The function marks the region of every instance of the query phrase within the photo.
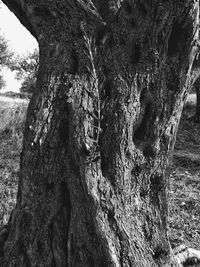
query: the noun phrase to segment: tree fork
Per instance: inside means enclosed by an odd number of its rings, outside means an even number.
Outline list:
[[[174,144],[184,100],[193,82],[193,72],[192,67],[198,48],[199,1],[97,1],[49,1],[45,3],[17,0],[2,0],[37,39],[40,47],[40,65],[37,82],[37,89],[32,98],[28,109],[21,161],[19,187],[17,202],[8,226],[0,236],[1,246],[1,266],[11,267],[16,266],[67,266],[71,267],[134,266],[142,267],[151,266],[175,266],[168,238],[167,225],[167,178],[165,173]]]

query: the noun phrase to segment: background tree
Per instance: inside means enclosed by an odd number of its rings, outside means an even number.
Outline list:
[[[16,75],[19,80],[23,79],[23,81],[20,90],[23,93],[28,93],[32,94],[34,91],[36,87],[36,82],[39,65],[39,53],[37,49],[35,49],[33,53],[29,53],[29,54],[23,57],[18,57],[14,59],[11,68],[14,71],[16,71]]]
[[[10,51],[8,47],[8,44],[5,38],[1,35],[0,36],[0,64],[1,68],[3,66],[9,66],[11,61],[11,59],[13,55]]]
[[[11,63],[11,60],[13,55],[10,51],[8,47],[8,44],[5,38],[1,35],[0,36],[0,71],[1,71],[3,67],[9,67]],[[5,87],[5,80],[4,82],[3,77],[0,73],[0,89],[1,89]]]
[[[40,63],[36,88],[29,105],[23,146],[17,204],[10,219],[10,223],[0,233],[1,267],[24,266],[68,266],[72,267],[133,266],[141,267],[154,266],[175,266],[168,238],[167,207],[167,180],[166,171],[172,151],[184,101],[193,83],[194,74],[192,67],[198,48],[199,1],[187,0],[120,1],[106,0],[67,1],[63,0],[46,1],[2,0],[38,40],[40,49]]]
[[[2,75],[0,73],[0,90],[4,88],[6,85],[6,84],[4,80]]]

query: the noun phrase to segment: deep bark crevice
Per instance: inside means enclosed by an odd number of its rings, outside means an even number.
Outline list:
[[[169,39],[168,46],[168,52],[169,56],[172,56],[176,54],[176,53],[180,53],[180,52],[185,46],[185,42],[188,38],[187,37],[187,32],[183,27],[183,21],[182,23],[177,21],[175,21],[173,25]]]

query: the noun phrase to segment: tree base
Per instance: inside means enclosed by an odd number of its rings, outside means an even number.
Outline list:
[[[185,245],[180,245],[173,250],[173,253],[174,257],[173,262],[171,266],[176,267],[196,267],[200,266],[200,250],[195,250],[197,249],[190,248]],[[4,266],[4,245],[8,236],[9,231],[7,226],[4,226],[0,228],[0,266]]]

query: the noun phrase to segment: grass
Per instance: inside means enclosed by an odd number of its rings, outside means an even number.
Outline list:
[[[172,166],[172,170],[169,181],[170,181],[169,196],[169,211],[170,241],[173,247],[177,246],[184,243],[190,247],[195,248],[200,250],[200,125],[196,124],[188,119],[188,113],[184,111],[181,121],[177,137],[174,155],[174,160]],[[8,223],[9,216],[16,202],[17,186],[19,170],[19,159],[22,141],[22,133],[24,125],[27,103],[1,103],[0,114],[0,172],[0,225]],[[195,110],[190,109],[190,113]]]
[[[169,216],[170,236],[170,240],[173,247],[183,244],[188,245],[186,246],[200,250],[200,125],[187,118],[194,115],[194,108],[189,110],[189,116],[188,112],[184,111],[179,128],[175,147],[173,164],[172,168],[173,170],[170,176],[169,203]]]
[[[19,103],[1,102],[0,105],[0,179],[0,226],[7,223],[11,212],[16,202],[17,188],[19,169],[19,162],[21,149],[24,124],[27,106],[27,103]]]

